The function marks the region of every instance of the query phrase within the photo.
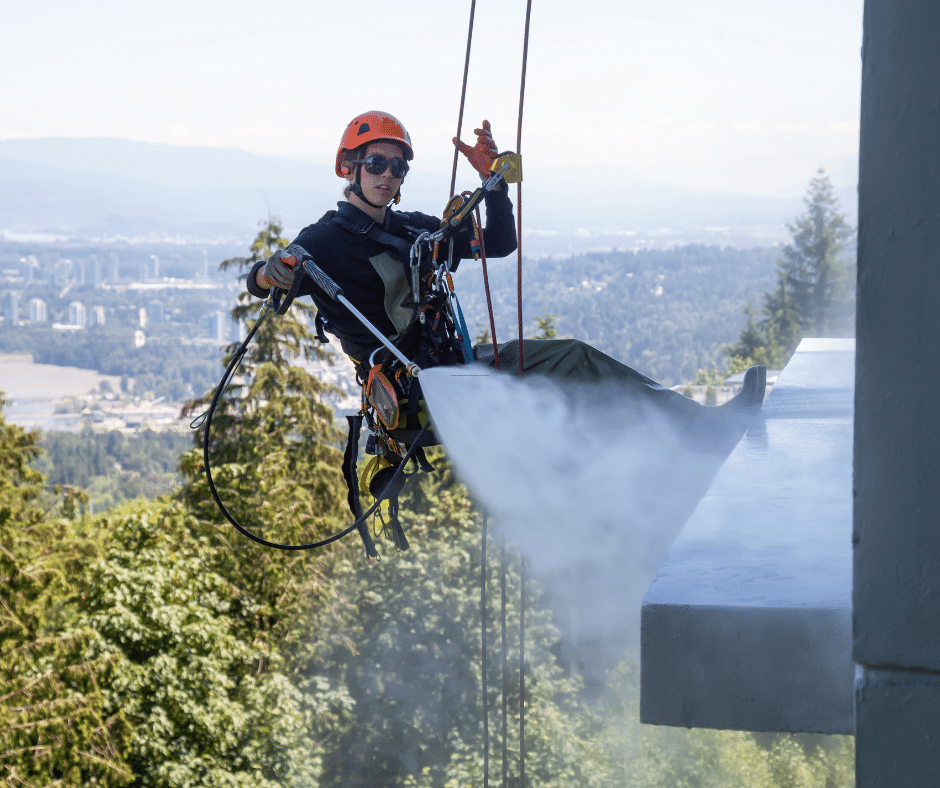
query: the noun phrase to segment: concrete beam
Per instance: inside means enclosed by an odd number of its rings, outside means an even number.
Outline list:
[[[851,626],[852,427],[854,382],[854,340],[804,340],[776,383],[760,415],[728,459],[673,546],[644,599],[641,614],[641,720],[655,724],[763,731],[851,733],[853,729]]]

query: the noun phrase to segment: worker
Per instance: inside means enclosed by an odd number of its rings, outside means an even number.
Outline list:
[[[438,231],[442,219],[418,212],[398,212],[391,207],[400,201],[404,182],[414,156],[411,138],[402,123],[389,113],[373,111],[356,116],[343,132],[335,160],[335,173],[345,180],[344,200],[315,223],[303,229],[293,243],[303,248],[373,325],[394,342],[400,340],[416,314],[409,267],[410,247],[421,233]],[[331,299],[309,276],[300,285],[297,295],[309,295],[318,308],[318,324],[338,337],[344,352],[352,358],[361,374],[368,371],[370,356],[380,343],[343,305]],[[511,254],[517,246],[512,206],[505,182],[485,195],[486,220],[483,238],[487,256],[495,259]],[[272,286],[288,290],[294,278],[293,258],[282,250],[252,267],[247,279],[248,292],[266,299]],[[474,147],[455,140],[461,151],[483,178],[488,177],[497,152],[488,121],[483,121]],[[452,236],[454,265],[471,256],[470,233],[463,229]],[[416,347],[401,347],[406,356],[413,359]]]

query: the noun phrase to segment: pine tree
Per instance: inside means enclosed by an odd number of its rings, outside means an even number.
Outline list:
[[[228,511],[251,532],[270,541],[293,544],[317,541],[348,523],[339,447],[342,437],[334,424],[332,409],[323,400],[336,390],[294,363],[299,359],[326,358],[304,321],[312,313],[312,307],[296,300],[285,315],[269,314],[251,342],[238,371],[219,402],[211,422],[209,456],[213,480]],[[327,599],[333,582],[329,578],[330,554],[345,549],[342,544],[311,552],[281,552],[249,542],[224,520],[210,494],[204,472],[201,430],[195,438],[198,448],[182,456],[179,469],[187,481],[182,493],[185,502],[204,524],[224,558],[217,569],[243,592],[246,605],[256,611],[247,626],[249,636],[277,644],[287,638],[300,613],[318,599]],[[221,262],[220,269],[237,268],[243,277],[254,264],[289,244],[276,217],[267,219],[246,256]],[[233,318],[253,324],[259,317],[262,303],[244,291],[232,311]],[[185,405],[184,414],[192,415],[206,411],[211,395]],[[229,355],[237,349],[234,344],[228,347]],[[358,537],[350,536],[351,549]]]
[[[801,339],[808,336],[847,336],[854,332],[854,264],[841,256],[855,233],[841,212],[830,181],[822,169],[811,182],[805,197],[806,211],[787,226],[791,234],[791,241],[783,249],[777,264],[777,286],[764,294],[763,320],[756,322],[751,304],[745,309],[749,321],[738,342],[722,349],[731,357],[731,368],[741,367],[747,362],[764,364],[773,368],[781,368],[792,354]]]

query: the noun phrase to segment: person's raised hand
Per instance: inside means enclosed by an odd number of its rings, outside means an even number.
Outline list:
[[[474,168],[484,179],[489,177],[493,162],[499,153],[493,138],[489,122],[484,120],[481,128],[473,130],[477,137],[477,143],[472,147],[453,137],[453,142]]]

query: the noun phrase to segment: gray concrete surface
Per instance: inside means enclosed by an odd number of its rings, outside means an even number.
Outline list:
[[[862,76],[857,308],[858,357],[856,378],[853,651],[861,676],[856,696],[856,784],[858,788],[935,788],[940,785],[940,526],[940,419],[936,418],[940,382],[940,264],[940,3],[924,0],[896,0],[892,3],[865,1]]]
[[[853,732],[851,634],[852,425],[854,382],[854,340],[805,339],[782,373],[758,418],[738,444],[673,545],[643,601],[641,616],[641,720],[655,724],[748,730],[847,733]]]

